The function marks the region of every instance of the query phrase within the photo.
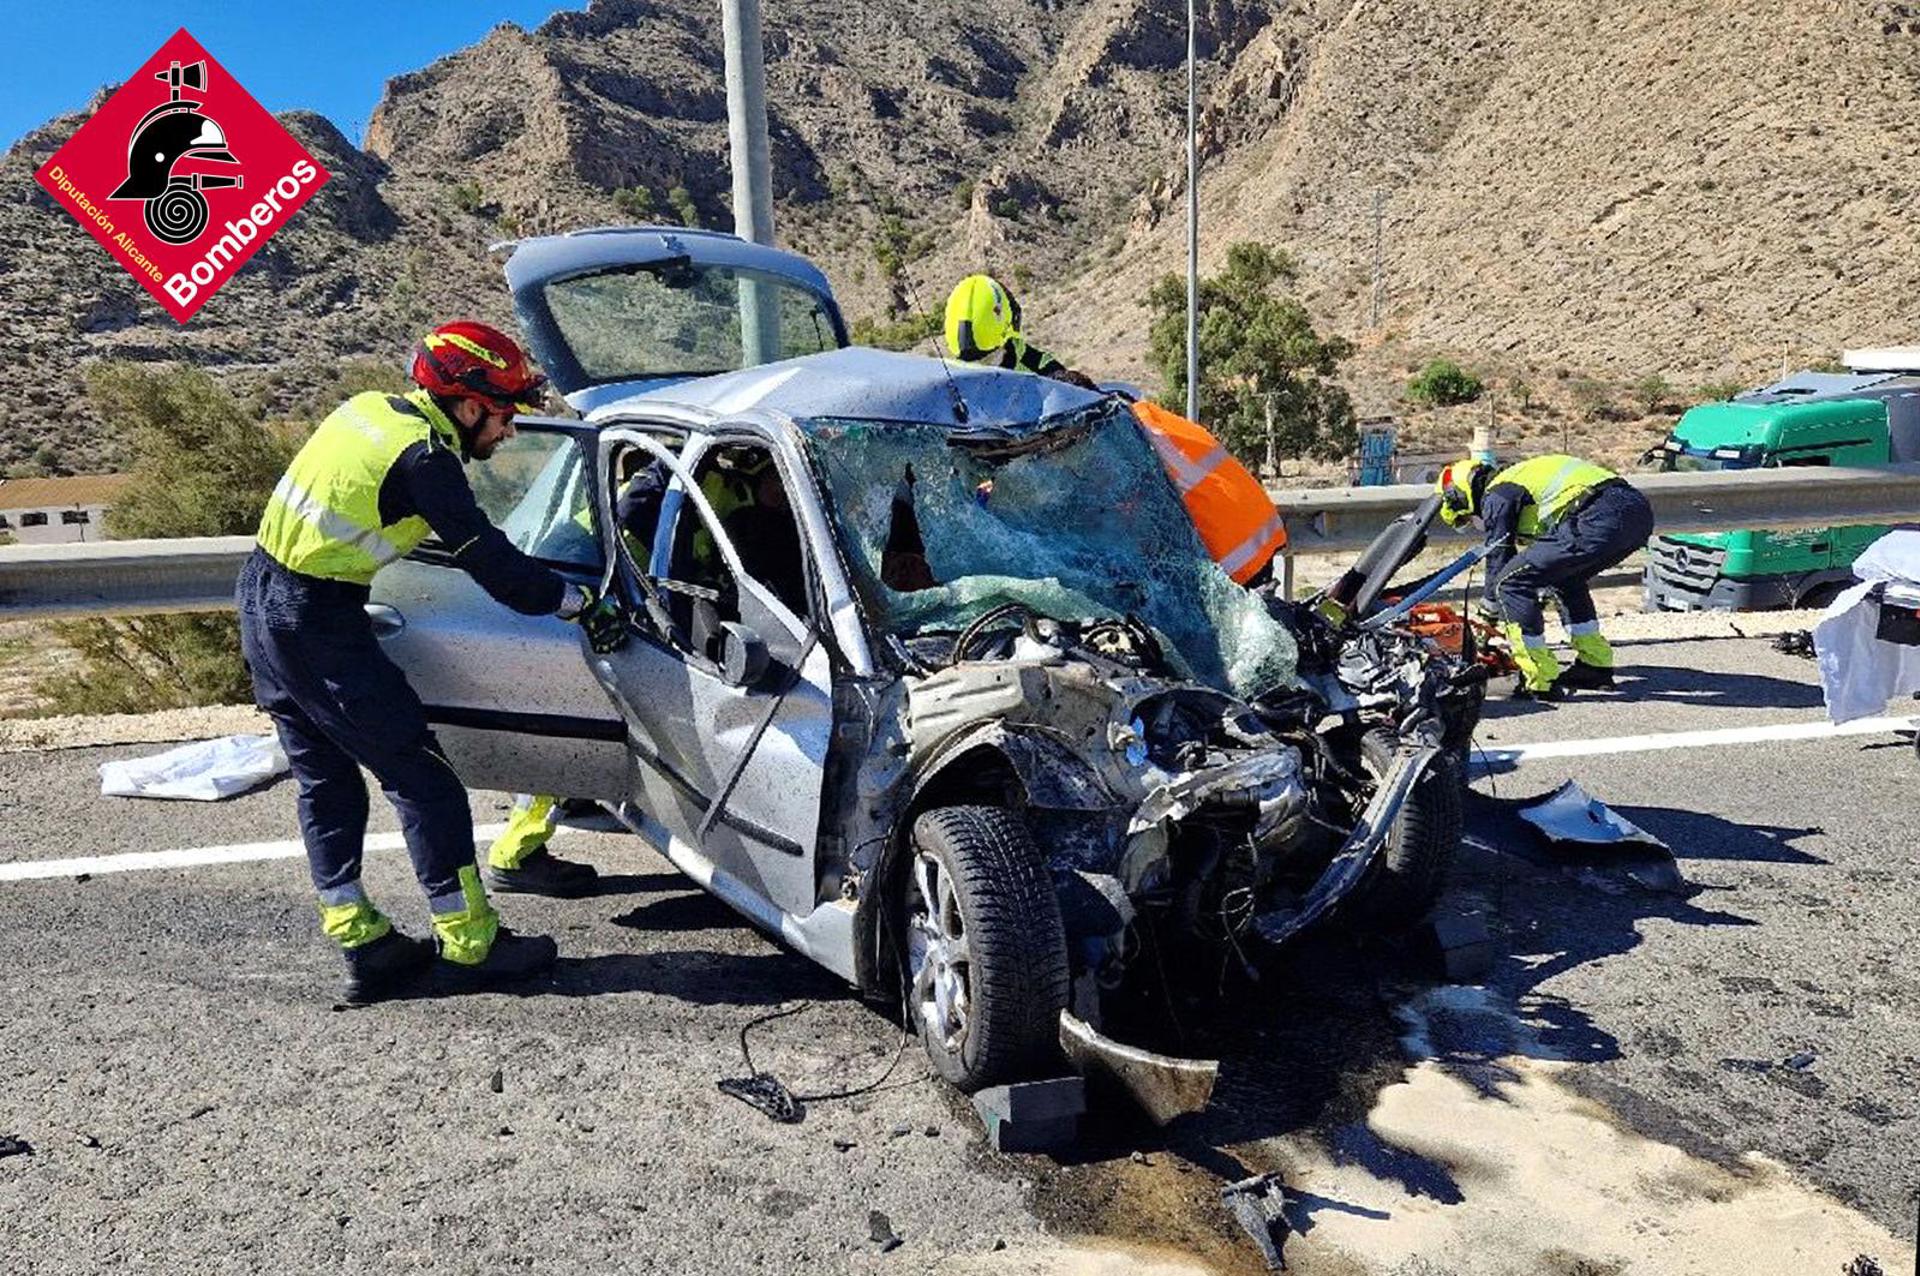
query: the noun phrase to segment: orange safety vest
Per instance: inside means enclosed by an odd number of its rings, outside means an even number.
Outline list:
[[[1281,517],[1259,481],[1204,428],[1158,405],[1140,400],[1131,407],[1180,495],[1207,551],[1235,582],[1246,584],[1288,541]]]

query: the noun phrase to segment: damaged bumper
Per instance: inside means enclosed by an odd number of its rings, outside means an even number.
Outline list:
[[[1285,944],[1309,928],[1350,895],[1364,881],[1388,839],[1394,823],[1416,785],[1442,751],[1438,746],[1429,744],[1401,751],[1342,847],[1303,899],[1295,906],[1274,909],[1255,918],[1254,929],[1269,945]]]
[[[1115,1041],[1067,1011],[1060,1012],[1059,1043],[1070,1064],[1083,1076],[1103,1076],[1121,1086],[1158,1125],[1165,1125],[1178,1116],[1201,1111],[1208,1105],[1218,1078],[1218,1061],[1185,1059],[1164,1055]]]

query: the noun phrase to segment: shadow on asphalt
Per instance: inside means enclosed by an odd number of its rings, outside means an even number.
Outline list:
[[[1796,709],[1820,708],[1825,702],[1819,684],[1748,673],[1698,670],[1656,665],[1637,667],[1628,665],[1620,670],[1614,697],[1626,702],[1664,701],[1720,707]]]
[[[611,919],[615,925],[654,932],[668,932],[731,929],[742,924],[739,914],[716,898],[696,888],[687,893],[666,895],[642,904]],[[693,884],[682,879],[681,886],[690,888]]]
[[[1485,703],[1482,717],[1488,721],[1517,719],[1551,714],[1563,704],[1628,704],[1658,702],[1709,707],[1799,710],[1820,708],[1825,702],[1818,683],[1748,673],[1708,671],[1653,665],[1638,667],[1626,664],[1618,670],[1613,691],[1579,691],[1563,702],[1516,699],[1509,696],[1490,696]]]
[[[582,997],[644,991],[698,1005],[772,1006],[792,1001],[829,1002],[853,998],[855,992],[843,981],[801,957],[785,951],[739,954],[699,950],[681,950],[642,954],[613,954],[590,957],[562,957],[556,962],[552,980],[537,990],[543,994]]]

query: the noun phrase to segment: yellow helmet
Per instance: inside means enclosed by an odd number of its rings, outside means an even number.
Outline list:
[[[1443,498],[1439,517],[1450,527],[1460,527],[1478,512],[1480,495],[1492,468],[1486,462],[1471,456],[1451,463],[1442,470],[1436,482],[1435,492]]]
[[[1010,292],[988,274],[973,274],[962,280],[951,292],[945,309],[945,336],[948,347],[956,358],[969,362],[982,361],[994,355],[1019,332],[1020,307]]]

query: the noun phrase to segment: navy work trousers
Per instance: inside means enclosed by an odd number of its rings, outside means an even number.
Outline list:
[[[364,610],[366,588],[293,574],[257,548],[242,570],[236,592],[243,650],[259,706],[271,715],[299,786],[298,812],[314,885],[323,895],[360,879],[369,796],[359,768],[370,770],[397,811],[416,876],[430,900],[460,896],[459,870],[476,862],[468,795],[427,725],[421,703],[397,666],[380,650]]]
[[[1544,635],[1544,616],[1540,599],[1541,590],[1552,589],[1563,602],[1568,624],[1590,623],[1598,618],[1589,583],[1595,575],[1614,566],[1645,545],[1652,533],[1654,521],[1650,505],[1640,492],[1622,480],[1599,487],[1589,501],[1509,560],[1493,584],[1501,615],[1528,635]]]

